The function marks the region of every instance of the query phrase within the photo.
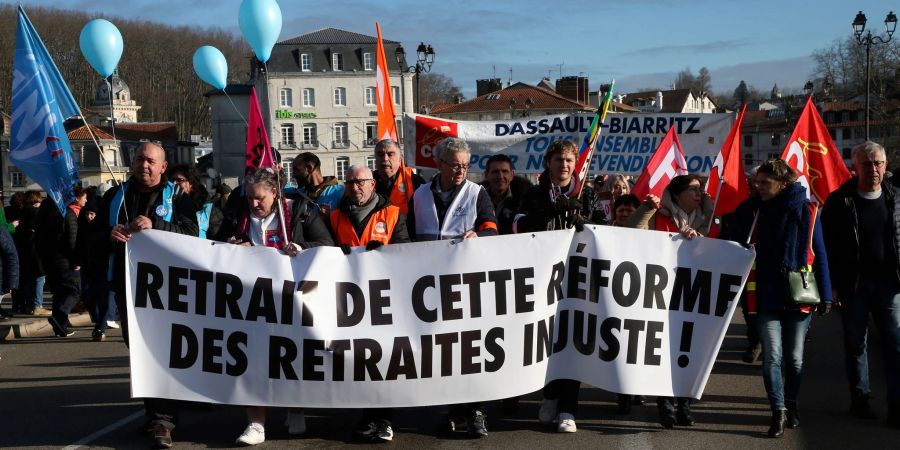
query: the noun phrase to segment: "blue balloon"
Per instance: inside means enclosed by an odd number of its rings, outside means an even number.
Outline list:
[[[124,46],[121,34],[115,25],[105,19],[94,19],[87,23],[82,30],[80,36],[80,48],[85,58],[90,64],[102,77],[107,78],[114,72],[122,55]]]
[[[280,8],[275,0],[243,0],[239,9],[239,26],[245,39],[253,49],[259,61],[265,63],[270,58],[272,50],[281,31],[282,25],[282,16]]]
[[[227,62],[221,51],[214,47],[210,46],[202,46],[196,50],[193,56],[193,64],[195,71],[200,78],[207,83],[217,89],[222,90],[226,87],[228,69]]]

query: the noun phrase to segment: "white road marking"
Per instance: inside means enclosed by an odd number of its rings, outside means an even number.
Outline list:
[[[88,444],[105,435],[110,433],[123,426],[135,420],[144,414],[143,408],[142,410],[136,411],[128,416],[121,419],[85,437],[80,439],[73,444],[63,448],[63,450],[76,450]]]

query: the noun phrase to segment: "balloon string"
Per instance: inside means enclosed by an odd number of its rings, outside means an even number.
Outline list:
[[[108,86],[108,94],[110,106],[110,124],[112,139],[115,143],[116,140],[115,127],[115,121],[113,99],[113,90],[111,82],[112,76],[111,74],[110,77],[105,79]]]
[[[225,89],[222,89],[223,94],[224,94],[231,104],[234,110],[239,116],[243,121],[248,128],[249,128],[249,124],[247,120],[241,113],[231,98],[227,93]]]

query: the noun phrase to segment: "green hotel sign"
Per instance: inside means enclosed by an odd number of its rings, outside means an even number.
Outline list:
[[[295,112],[288,110],[281,109],[275,111],[275,119],[313,119],[317,117],[315,112]]]

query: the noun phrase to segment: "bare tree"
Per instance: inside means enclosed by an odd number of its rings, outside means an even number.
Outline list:
[[[419,101],[420,108],[425,108],[429,110],[435,105],[443,103],[454,103],[465,99],[459,86],[455,84],[452,78],[442,74],[433,73],[422,74],[419,81],[419,90],[420,94]]]

